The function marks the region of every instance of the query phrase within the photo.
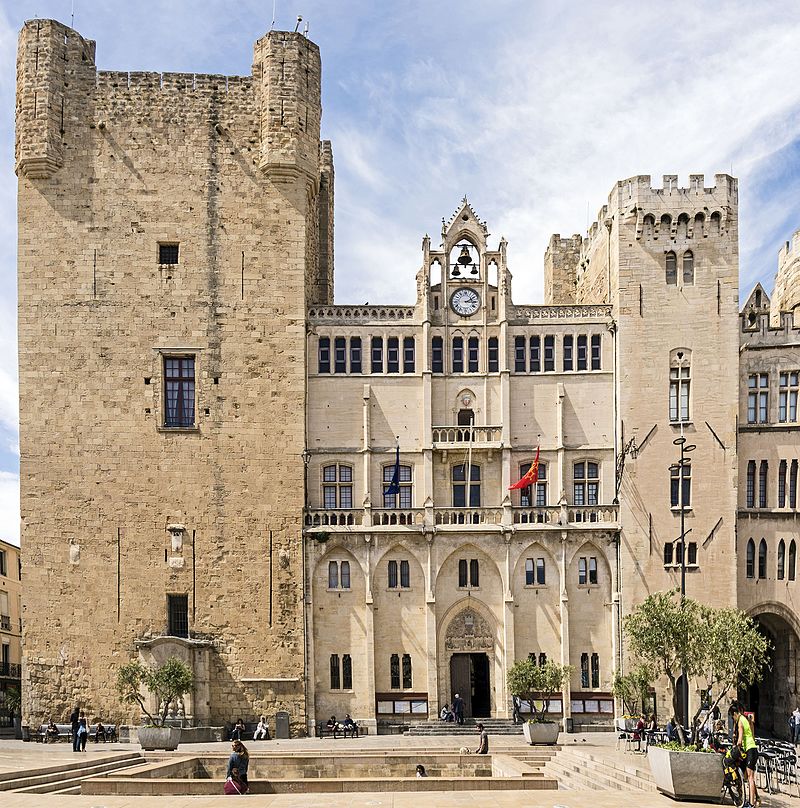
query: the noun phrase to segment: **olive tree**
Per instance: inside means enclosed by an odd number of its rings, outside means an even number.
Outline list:
[[[171,703],[191,691],[193,684],[193,675],[191,669],[177,657],[172,657],[159,666],[152,669],[135,660],[120,666],[117,676],[117,689],[123,702],[129,704],[138,704],[153,726],[164,726]],[[146,705],[147,696],[141,692],[145,687],[160,706],[161,714],[152,715]]]
[[[531,659],[517,660],[507,672],[507,683],[511,694],[529,703],[534,722],[546,722],[550,701],[561,695],[562,690],[569,680],[573,670],[572,666],[564,665],[551,661],[547,661],[540,665]],[[541,710],[537,711],[536,706],[537,699],[541,704]]]
[[[613,696],[622,701],[625,712],[629,715],[634,715],[645,711],[645,707],[654,676],[649,666],[641,663],[633,667],[627,674],[615,673],[612,683],[611,691]]]

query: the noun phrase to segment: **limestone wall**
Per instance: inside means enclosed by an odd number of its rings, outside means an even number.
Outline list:
[[[19,182],[19,314],[23,564],[25,571],[25,722],[66,715],[76,701],[93,716],[122,720],[137,717],[119,704],[114,688],[116,666],[134,655],[134,639],[162,634],[167,628],[167,594],[188,594],[190,633],[213,641],[208,711],[214,723],[286,708],[301,725],[304,719],[301,526],[306,302],[318,295],[319,61],[318,48],[299,35],[273,31],[257,44],[253,77],[96,71],[93,44],[53,20],[27,22],[21,33],[18,64],[17,155]],[[195,356],[195,423],[189,430],[164,429],[163,357],[172,354]],[[178,264],[159,264],[161,243],[179,244]],[[166,526],[185,526],[177,548]]]

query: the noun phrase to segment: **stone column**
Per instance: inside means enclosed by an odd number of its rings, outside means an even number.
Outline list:
[[[506,679],[507,673],[515,660],[515,609],[512,585],[512,563],[510,550],[511,532],[505,534],[506,555],[505,574],[506,579],[505,584],[503,634],[504,648],[502,678],[502,686],[498,689],[503,693],[502,705],[498,705],[497,717],[509,718],[512,714],[511,695],[508,691]]]
[[[426,580],[425,584],[426,594],[426,647],[429,718],[438,718],[439,710],[439,696],[438,685],[436,616],[435,589],[434,585],[435,573],[433,550],[434,535],[432,531],[426,533],[427,549]]]
[[[377,734],[377,715],[374,656],[376,647],[374,631],[374,607],[372,590],[371,557],[372,535],[366,534],[364,538],[365,548],[366,591],[364,617],[365,622],[364,631],[365,642],[364,653],[364,662],[366,670],[367,692],[366,696],[369,718],[362,719],[364,724],[369,727],[371,734]]]
[[[569,621],[569,604],[566,583],[567,566],[566,562],[567,546],[567,532],[563,531],[561,535],[561,556],[560,561],[561,571],[560,604],[561,636],[561,665],[568,665],[570,660]],[[564,728],[566,728],[567,719],[571,717],[571,683],[568,679],[562,691]]]

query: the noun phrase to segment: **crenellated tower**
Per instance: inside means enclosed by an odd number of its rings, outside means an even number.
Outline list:
[[[770,314],[770,326],[774,328],[781,328],[781,312],[792,312],[800,303],[800,229],[793,234],[790,241],[786,242],[779,252],[778,259],[778,266]]]

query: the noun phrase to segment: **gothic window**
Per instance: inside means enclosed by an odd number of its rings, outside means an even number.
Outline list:
[[[346,337],[336,337],[334,340],[334,373],[341,374],[346,373],[347,369],[347,362],[346,341]]]
[[[752,374],[748,377],[748,404],[747,421],[751,424],[768,422],[768,373],[758,373]]]
[[[563,338],[563,349],[562,353],[563,369],[565,371],[573,371],[573,343],[574,339],[572,335],[565,335]]]
[[[479,563],[477,559],[460,559],[458,564],[459,588],[466,588],[468,587],[475,588],[479,587]]]
[[[749,580],[755,577],[755,546],[754,541],[751,537],[748,541],[746,551],[746,576]]]
[[[665,257],[665,273],[666,283],[669,285],[677,285],[677,260],[675,252],[669,251]]]
[[[683,285],[694,285],[694,260],[692,251],[687,250],[683,255]]]
[[[408,654],[403,654],[402,659],[402,685],[404,689],[412,689],[412,665],[411,656]]]
[[[547,464],[540,462],[538,469],[538,479],[536,485],[535,498],[532,490],[532,486],[528,486],[524,489],[520,489],[520,507],[543,507],[547,506]],[[519,479],[525,476],[530,469],[532,463],[528,462],[519,465]]]
[[[399,373],[400,369],[399,344],[399,337],[389,337],[387,340],[387,373]]]
[[[589,655],[586,653],[581,653],[581,688],[588,689],[590,685],[589,670]]]
[[[340,562],[340,589],[350,589],[351,584],[350,579],[350,562],[345,560]]]
[[[691,484],[692,468],[690,463],[684,461],[683,470],[682,491],[681,488],[681,482],[680,463],[677,467],[670,467],[670,473],[671,477],[670,482],[670,503],[671,507],[676,508],[682,507],[687,508],[691,507]]]
[[[452,373],[464,373],[464,341],[462,336],[454,336],[452,340]]]
[[[195,426],[195,356],[164,356],[164,388],[165,392],[164,405],[164,426],[174,428],[186,428]]]
[[[579,335],[577,338],[577,371],[587,371],[587,335]]]
[[[388,563],[388,587],[391,589],[403,588],[410,588],[410,566],[407,560],[396,561],[391,559]]]
[[[600,676],[599,655],[596,653],[592,653],[591,658],[591,688],[599,688],[600,684]]]
[[[410,566],[408,560],[400,560],[400,584],[401,588],[410,588]]]
[[[670,421],[674,423],[686,422],[690,420],[690,401],[691,369],[688,362],[677,361],[670,369],[669,410]]]
[[[351,586],[350,564],[349,561],[339,561],[331,560],[328,565],[328,589],[340,589],[349,590]]]
[[[352,662],[350,654],[344,654],[342,658],[342,688],[346,690],[352,690],[353,686],[352,681]]]
[[[339,654],[332,654],[330,657],[330,690],[337,690],[341,689],[340,664]]]
[[[787,460],[781,460],[779,464],[778,479],[778,508],[784,508],[786,504],[786,488],[787,466]]]
[[[796,546],[796,543],[794,539],[792,539],[789,546],[788,563],[788,580],[795,581]]]
[[[468,338],[468,372],[473,373],[477,373],[479,369],[479,342],[478,338],[473,336]]]
[[[545,559],[540,557],[535,559],[532,558],[526,559],[525,570],[525,580],[526,586],[530,586],[537,585],[541,586],[546,584],[546,574]]]
[[[358,374],[362,373],[362,341],[360,337],[351,337],[350,342],[350,372],[354,374]]]
[[[398,654],[392,654],[390,657],[390,689],[400,689],[400,658]]]
[[[339,569],[338,562],[334,561],[329,561],[328,570],[328,589],[337,589],[339,584]]]
[[[434,336],[432,339],[432,365],[431,369],[434,374],[443,373],[444,369],[443,352],[443,338],[440,336]]]
[[[591,335],[591,370],[601,370],[601,335]]]
[[[352,482],[352,467],[342,464],[331,464],[323,467],[323,508],[328,509],[351,509],[353,489]]]
[[[798,468],[798,460],[793,459],[790,466],[789,485],[789,506],[792,510],[796,508],[797,498]]]
[[[589,557],[588,562],[588,583],[591,585],[596,585],[598,582],[598,576],[597,561],[596,557]]]
[[[780,373],[779,380],[779,416],[778,420],[783,423],[789,422],[793,423],[797,422],[797,413],[798,391],[800,387],[798,384],[800,373],[795,371]]]
[[[574,464],[573,469],[573,504],[577,506],[592,505],[597,505],[599,498],[599,464],[592,462],[582,461]]]
[[[762,460],[759,466],[759,508],[768,508],[768,461]]]
[[[543,666],[545,665],[547,661],[547,657],[546,653],[542,652],[539,653],[538,662],[539,666]]]
[[[325,373],[330,373],[330,337],[320,337],[318,343],[318,371],[320,374]]]
[[[394,477],[395,467],[394,463],[383,466],[383,480],[384,486],[383,507],[387,509],[407,509],[412,507],[412,467],[409,465],[399,465],[399,494],[386,493],[387,488],[391,483]]]
[[[526,370],[526,341],[524,336],[516,336],[514,342],[515,347],[514,354],[514,369],[516,373],[524,373]]]
[[[536,581],[537,585],[546,585],[546,573],[545,558],[540,557],[536,559]]]
[[[777,580],[783,580],[785,575],[785,541],[781,539],[778,546],[777,563]]]
[[[545,372],[555,371],[555,337],[552,335],[546,335],[544,338],[544,368]]]
[[[474,464],[470,465],[470,477],[469,486],[467,486],[467,463],[452,466],[452,485],[453,507],[479,507],[481,500],[481,481],[480,466]],[[467,502],[467,488],[469,488],[469,502]]]
[[[765,579],[767,575],[767,546],[766,542],[763,538],[759,543],[758,562],[758,579]]]
[[[541,341],[539,336],[532,336],[530,339],[530,372],[534,373],[534,372],[538,373],[541,369]]]
[[[415,344],[414,337],[404,337],[403,342],[403,373],[413,373],[415,370]]]
[[[388,563],[388,586],[391,590],[397,588],[398,584],[398,564],[396,560],[390,560]]]
[[[746,507],[751,508],[755,507],[755,486],[756,464],[755,460],[750,460],[747,465],[746,480]]]
[[[586,557],[579,558],[578,573],[578,581],[579,585],[585,585],[587,582],[587,561]]]
[[[371,344],[371,373],[376,374],[383,374],[383,341],[382,337],[372,337]]]
[[[499,354],[498,337],[490,337],[488,340],[488,373],[494,373],[499,372]]]

